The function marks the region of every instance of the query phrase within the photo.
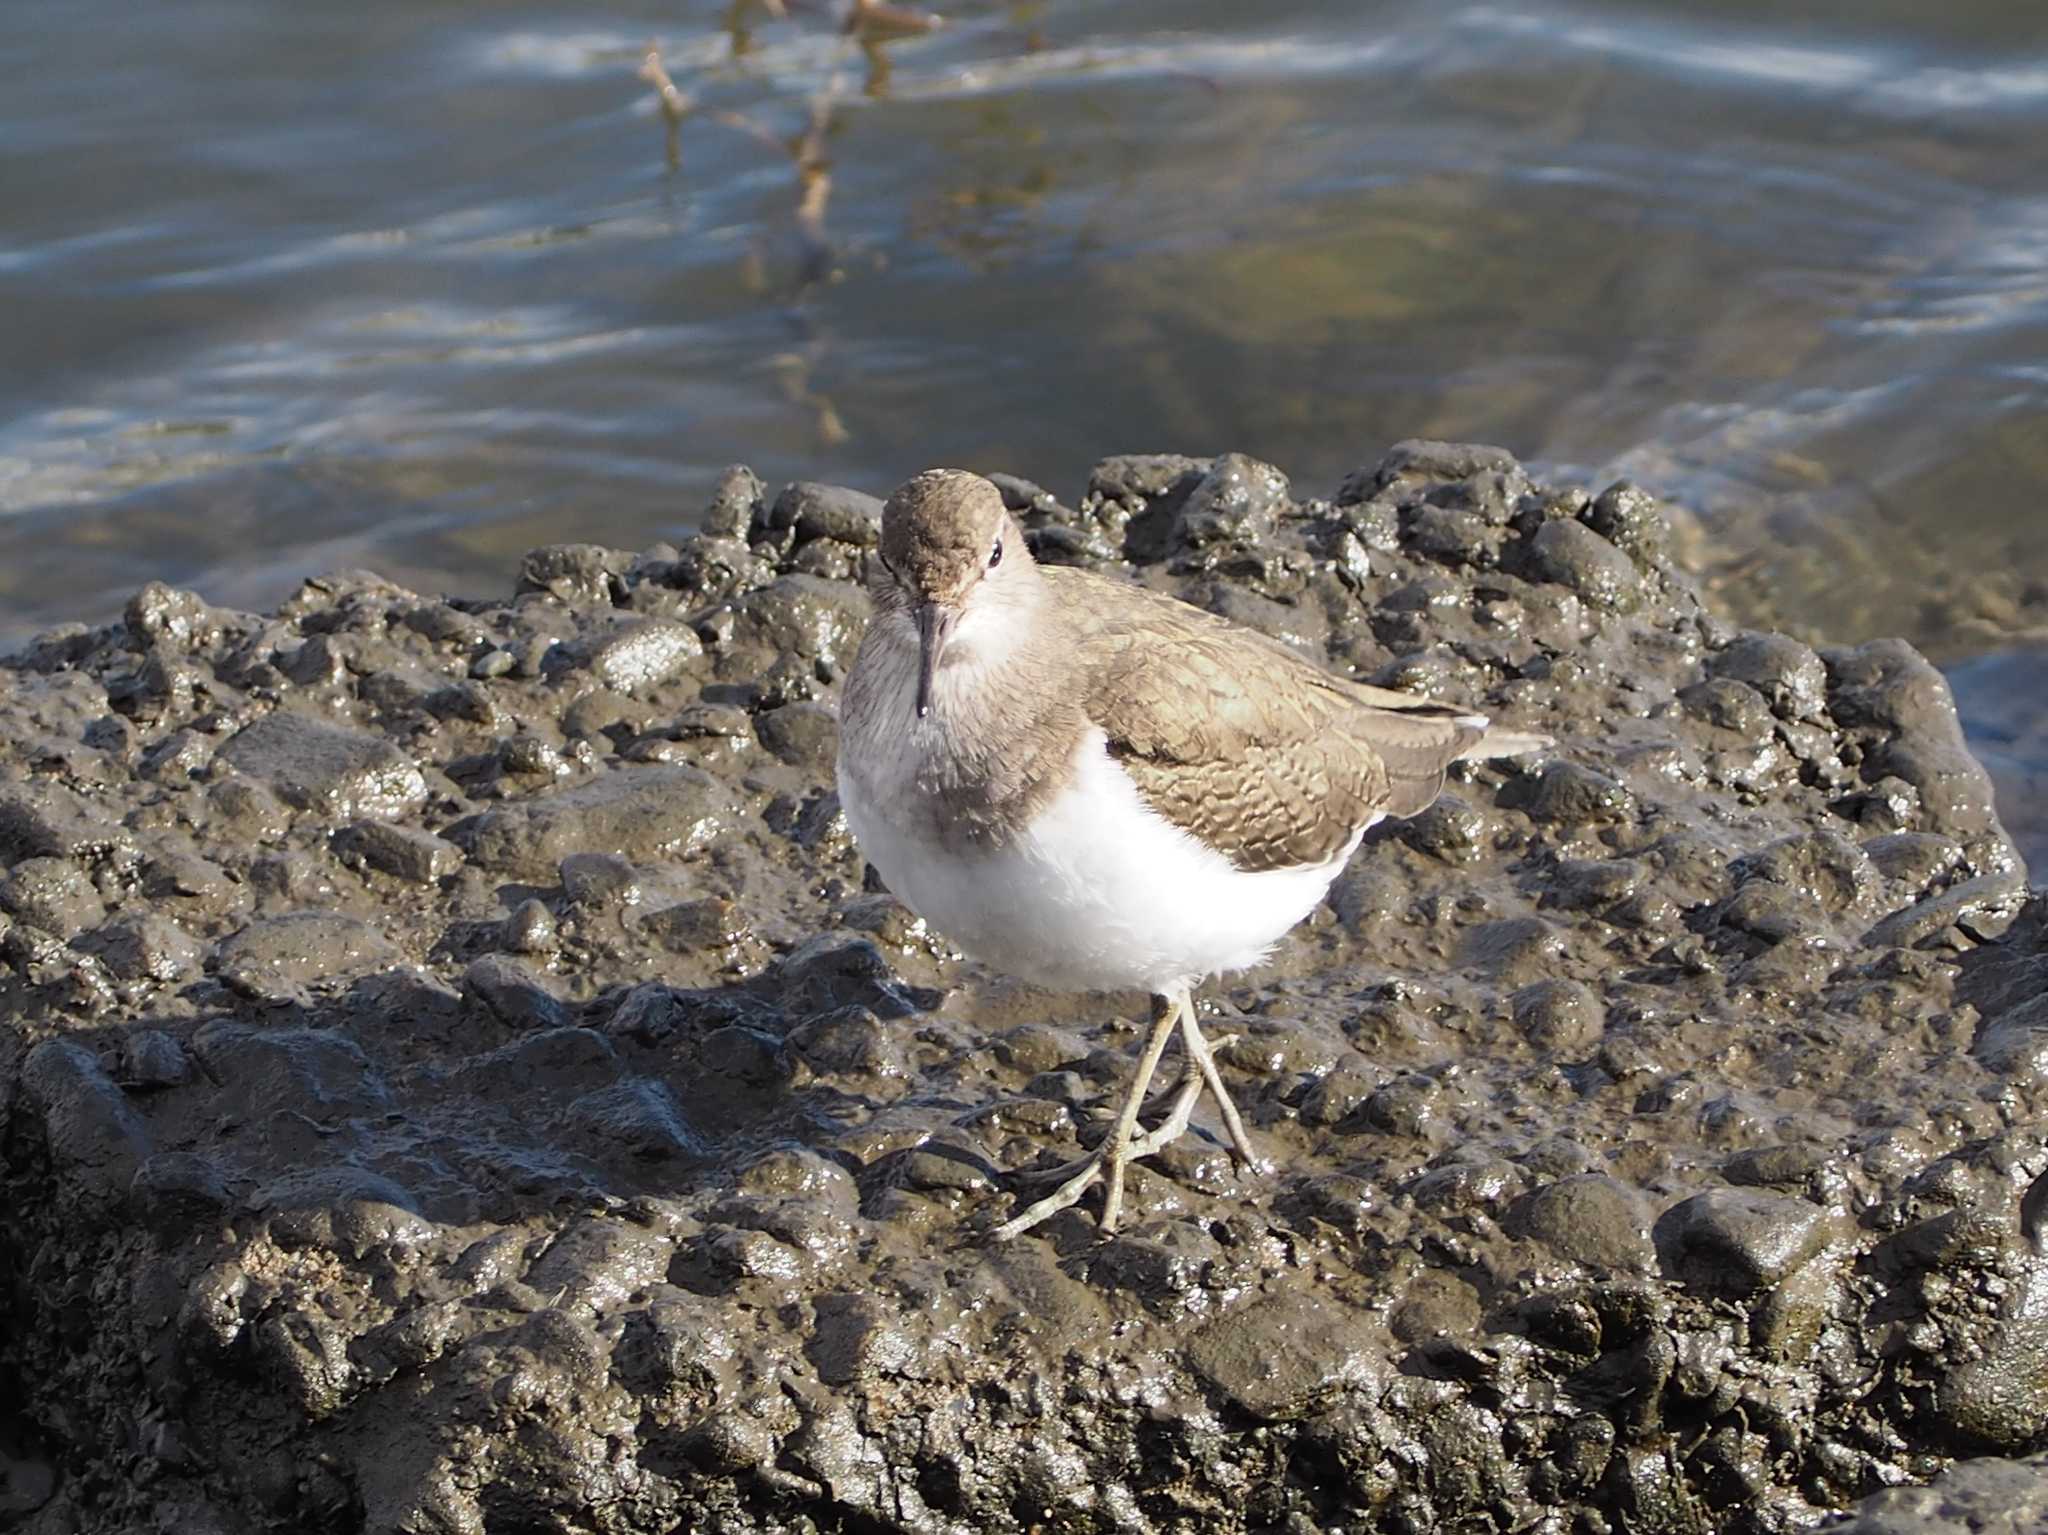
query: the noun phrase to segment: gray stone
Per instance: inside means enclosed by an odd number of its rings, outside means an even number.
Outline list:
[[[449,834],[477,865],[491,871],[537,878],[555,878],[563,859],[576,852],[608,852],[645,859],[687,857],[699,851],[729,826],[737,812],[729,791],[703,771],[686,765],[620,768],[586,784],[549,794],[508,802],[450,830]]]
[[[17,862],[0,884],[0,909],[18,920],[68,939],[104,921],[106,910],[90,879],[77,864],[58,857],[35,857]]]
[[[821,773],[829,773],[837,757],[838,721],[835,712],[824,704],[797,702],[762,712],[755,720],[755,729],[763,745],[782,761]]]
[[[1339,1388],[1367,1391],[1385,1372],[1389,1350],[1377,1327],[1336,1299],[1292,1292],[1242,1304],[1200,1329],[1183,1350],[1189,1367],[1236,1409],[1254,1419],[1275,1420],[1298,1416],[1326,1392]]]
[[[305,911],[259,920],[219,944],[214,966],[220,978],[235,990],[258,1000],[284,1001],[302,996],[307,987],[350,979],[396,963],[397,951],[380,932],[357,918],[329,912]]]
[[[118,980],[176,984],[198,972],[205,948],[171,918],[151,913],[117,917],[80,942],[80,947],[97,956]]]
[[[1756,689],[1770,704],[1773,711],[1788,719],[1801,720],[1818,718],[1823,710],[1827,680],[1826,668],[1814,650],[1787,636],[1774,633],[1751,633],[1742,635],[1707,661],[1710,676],[1742,682]]]
[[[784,488],[771,511],[770,527],[794,529],[798,545],[823,538],[863,548],[873,548],[879,543],[883,502],[874,496],[843,487],[809,482],[796,482]]]
[[[1528,543],[1528,568],[1538,579],[1565,585],[1596,608],[1623,610],[1633,607],[1641,597],[1641,576],[1629,556],[1588,527],[1567,517],[1545,522]]]
[[[680,678],[703,654],[703,646],[693,628],[670,619],[641,619],[621,622],[589,647],[586,666],[601,685],[628,694],[654,689]]]
[[[287,711],[276,711],[243,728],[222,747],[219,758],[246,775],[267,785],[291,805],[335,819],[361,818],[400,819],[424,802],[427,790],[420,768],[382,738]]]
[[[1695,1288],[1715,1294],[1749,1294],[1779,1283],[1826,1246],[1837,1232],[1830,1212],[1802,1199],[1743,1188],[1709,1189],[1678,1204],[1658,1219],[1655,1233],[1659,1254],[1668,1272]]]
[[[1648,1270],[1655,1262],[1647,1210],[1635,1189],[1606,1174],[1588,1173],[1562,1178],[1521,1198],[1510,1209],[1507,1225],[1512,1233],[1542,1243],[1561,1257],[1601,1271],[1632,1272]]]
[[[466,968],[462,986],[506,1026],[522,1030],[560,1029],[569,1025],[569,1011],[536,971],[521,961],[502,954],[485,954]]]
[[[638,905],[642,898],[642,890],[632,864],[626,859],[611,853],[576,853],[562,860],[559,871],[564,893],[571,905],[591,909]]]
[[[372,869],[413,884],[433,884],[457,872],[463,861],[462,850],[454,844],[425,830],[379,821],[358,821],[336,831],[331,841],[338,858],[356,868]]]

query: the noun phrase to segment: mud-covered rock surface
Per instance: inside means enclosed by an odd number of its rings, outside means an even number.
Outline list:
[[[1546,489],[1497,450],[1410,443],[1318,499],[1248,458],[1110,460],[1075,504],[1006,480],[1040,557],[1129,571],[1366,678],[1484,706],[1559,743],[1529,762],[1468,768],[1426,815],[1376,829],[1322,909],[1258,972],[1212,990],[1210,1027],[1270,1168],[1239,1176],[1208,1128],[1136,1170],[1132,1225],[1104,1242],[1080,1209],[1005,1247],[978,1234],[1013,1208],[1010,1172],[1067,1158],[1102,1132],[1144,999],[1040,994],[976,969],[868,880],[831,795],[836,693],[865,620],[856,578],[879,511],[866,495],[729,474],[691,540],[637,555],[575,544],[534,551],[509,601],[443,602],[356,572],[310,583],[275,615],[236,614],[151,586],[112,628],[54,633],[0,668],[0,1284],[0,1515],[31,1531],[394,1532],[1783,1531],[1857,1508],[1865,1530],[1947,1529],[1935,1476],[2004,1511],[2039,1497],[2048,1427],[2048,924],[1934,669],[1902,643],[1824,650],[1717,620],[1668,561],[1666,515],[1636,489]]]

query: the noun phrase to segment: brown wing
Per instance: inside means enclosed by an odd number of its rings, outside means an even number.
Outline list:
[[[1061,566],[1045,572],[1084,651],[1087,714],[1106,731],[1112,750],[1154,809],[1250,871],[1319,863],[1337,854],[1375,814],[1412,815],[1437,798],[1447,767],[1485,736],[1485,720],[1435,704],[1340,680],[1309,663],[1277,641],[1157,593]]]

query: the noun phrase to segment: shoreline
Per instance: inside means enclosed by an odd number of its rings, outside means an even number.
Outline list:
[[[1108,459],[1077,504],[1001,479],[1041,558],[1124,569],[1368,679],[1495,709],[1560,741],[1533,765],[1472,765],[1422,817],[1377,829],[1320,910],[1262,969],[1211,990],[1243,1017],[1225,1063],[1274,1171],[1237,1181],[1219,1147],[1193,1140],[1138,1170],[1140,1224],[1103,1244],[1076,1210],[1000,1250],[973,1239],[1009,1207],[1002,1174],[1077,1146],[1131,1041],[1132,1000],[1036,994],[968,967],[864,875],[830,791],[836,691],[864,620],[855,578],[880,505],[855,491],[727,473],[693,536],[637,554],[575,544],[533,550],[509,601],[436,600],[361,574],[315,580],[265,616],[145,587],[119,624],[56,634],[0,664],[0,1144],[6,1151],[0,1265],[27,1309],[0,1346],[0,1378],[60,1452],[26,1530],[112,1529],[166,1506],[209,1528],[730,1530],[1221,1529],[1560,1527],[1591,1513],[1647,1529],[1788,1530],[1983,1450],[2021,1456],[2048,1439],[2027,1197],[2045,1168],[2048,908],[1996,815],[1938,672],[1900,641],[1821,650],[1719,619],[1669,558],[1666,515],[1640,490],[1542,487],[1500,449],[1407,442],[1321,500],[1241,457]],[[2048,1508],[2048,1472],[2015,1464],[2014,1481]]]

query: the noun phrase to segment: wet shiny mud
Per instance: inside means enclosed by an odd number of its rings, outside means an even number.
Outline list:
[[[112,626],[55,631],[0,668],[0,1272],[11,1299],[0,1351],[8,1509],[30,1531],[166,1528],[224,1531],[1795,1530],[1865,1500],[1863,1529],[1934,1529],[1941,1513],[1892,1488],[2048,1443],[2048,1310],[2037,1228],[2048,1166],[2048,924],[1935,669],[1901,641],[1821,649],[1719,618],[1670,560],[1671,520],[1639,490],[1545,487],[1499,450],[1410,442],[1319,494],[1245,459],[1113,458],[1074,503],[1006,481],[1040,557],[1125,569],[1368,678],[1480,705],[1559,739],[1549,757],[1467,768],[1435,808],[1374,833],[1318,913],[1258,972],[1212,990],[1226,1069],[1271,1169],[1238,1176],[1211,1125],[1135,1172],[1131,1228],[1104,1242],[1080,1208],[1007,1246],[980,1237],[1013,1208],[1008,1173],[1071,1156],[1104,1128],[1144,999],[1039,994],[976,969],[868,880],[831,795],[836,691],[865,619],[855,576],[880,508],[856,492],[727,474],[691,538],[636,554],[583,545],[533,550],[510,600],[444,602],[356,572],[309,583],[272,615],[237,613],[152,586]],[[2007,1511],[2044,1496],[2040,1467],[2001,1459],[1951,1473]]]

